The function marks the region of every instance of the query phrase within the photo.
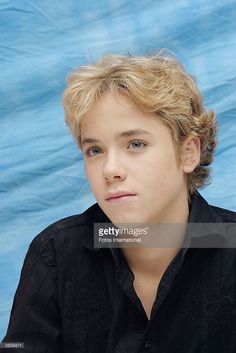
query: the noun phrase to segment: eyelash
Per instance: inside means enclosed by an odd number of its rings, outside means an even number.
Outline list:
[[[92,151],[94,149],[102,150],[101,149],[101,148],[97,146],[94,146],[89,148],[85,151],[85,155],[90,158],[97,156],[97,154],[95,155],[91,155],[89,154],[91,150]],[[129,140],[128,146],[133,143],[142,143],[144,146],[145,148],[148,144],[147,143],[141,140],[131,140],[130,142]],[[140,150],[140,148],[137,148],[137,150]],[[135,148],[134,150],[136,150]]]

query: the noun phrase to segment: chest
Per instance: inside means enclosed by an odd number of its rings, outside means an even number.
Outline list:
[[[155,300],[157,294],[157,290],[160,282],[160,279],[156,279],[155,281],[151,280],[144,279],[137,276],[136,276],[133,284],[134,286],[135,291],[140,300],[145,311],[147,315],[148,319],[150,319],[151,312],[153,304]]]

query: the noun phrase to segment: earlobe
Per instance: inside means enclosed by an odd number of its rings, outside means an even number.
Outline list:
[[[185,141],[183,144],[182,149],[181,159],[183,171],[186,173],[191,173],[196,167],[199,164],[200,160],[200,155],[201,143],[199,137],[193,136],[189,136]]]

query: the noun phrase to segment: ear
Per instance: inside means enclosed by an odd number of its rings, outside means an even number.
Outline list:
[[[200,155],[201,143],[199,137],[198,137],[191,135],[187,137],[182,146],[181,155],[181,164],[184,172],[187,173],[191,173],[199,163],[200,161]]]

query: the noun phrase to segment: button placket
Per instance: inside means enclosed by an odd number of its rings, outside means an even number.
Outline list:
[[[145,349],[147,350],[151,348],[151,344],[152,345],[150,340],[147,340],[144,344]]]

